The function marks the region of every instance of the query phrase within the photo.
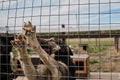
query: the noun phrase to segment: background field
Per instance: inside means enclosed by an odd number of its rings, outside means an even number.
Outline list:
[[[85,38],[81,39],[75,38],[77,39],[68,39],[66,40],[68,45],[70,45],[70,46],[75,54],[77,54],[77,51],[79,44],[87,44],[89,48],[88,51],[91,55],[91,53],[102,52],[108,49],[109,47],[114,46],[114,38],[93,38],[83,39]]]
[[[89,62],[90,64],[90,71],[92,72],[96,72],[100,71],[105,72],[112,72],[110,71],[115,72],[120,72],[120,70],[119,66],[115,66],[118,65],[120,65],[120,52],[117,52],[114,45],[115,45],[114,42],[114,38],[99,38],[97,39],[93,38],[89,38],[87,39],[67,39],[67,44],[70,45],[71,48],[74,53],[75,54],[79,54],[78,52],[79,48],[79,44],[88,44],[88,53],[90,56]]]

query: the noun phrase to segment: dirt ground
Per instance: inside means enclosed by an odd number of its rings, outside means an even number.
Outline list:
[[[120,73],[117,73],[115,72],[111,74],[110,72],[103,72],[101,73],[97,72],[91,72],[90,75],[90,77],[83,79],[78,78],[75,80],[120,80]],[[12,80],[27,80],[27,78],[23,76],[19,76],[15,79]]]
[[[109,49],[103,52],[95,53],[91,54],[90,57],[90,71],[95,72],[100,72],[98,71],[103,72],[120,72],[120,65],[119,67],[120,63],[120,50],[118,53],[115,48],[116,47],[110,47]]]

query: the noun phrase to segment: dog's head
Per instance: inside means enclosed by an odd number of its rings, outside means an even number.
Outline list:
[[[25,35],[27,37],[35,35],[36,31],[36,26],[33,27],[33,26],[29,20],[27,23],[26,21],[22,30],[23,35]]]
[[[56,42],[55,38],[51,38],[47,40],[48,44],[50,45],[52,49],[52,53],[54,53],[60,50],[61,48],[60,47]]]
[[[38,38],[38,40],[41,46],[49,55],[53,54],[61,49],[60,47],[56,42],[55,38],[46,39]]]
[[[14,46],[12,47],[18,48],[22,48],[25,44],[25,42],[22,35],[21,34],[17,34],[15,37],[15,39],[10,41],[10,43]]]

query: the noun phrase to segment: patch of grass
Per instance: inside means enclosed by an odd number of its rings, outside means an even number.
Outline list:
[[[89,49],[89,53],[93,53],[102,52],[106,50],[107,48],[103,46],[101,47],[97,47],[99,46],[95,47],[90,47]]]
[[[95,59],[93,59],[89,61],[90,64],[94,64],[99,63],[99,61]]]
[[[74,50],[76,45],[77,48],[79,45],[80,44],[88,44],[89,49],[89,53],[91,53],[102,52],[108,49],[108,47],[112,46],[113,44],[114,46],[114,38],[97,38],[99,39],[93,38],[85,39],[81,38],[83,39],[75,38],[77,39],[68,39],[66,40],[68,45],[71,45],[73,48],[73,51],[77,51],[75,50]]]

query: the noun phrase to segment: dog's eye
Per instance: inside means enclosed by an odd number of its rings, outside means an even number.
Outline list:
[[[23,30],[26,30],[24,27]]]

